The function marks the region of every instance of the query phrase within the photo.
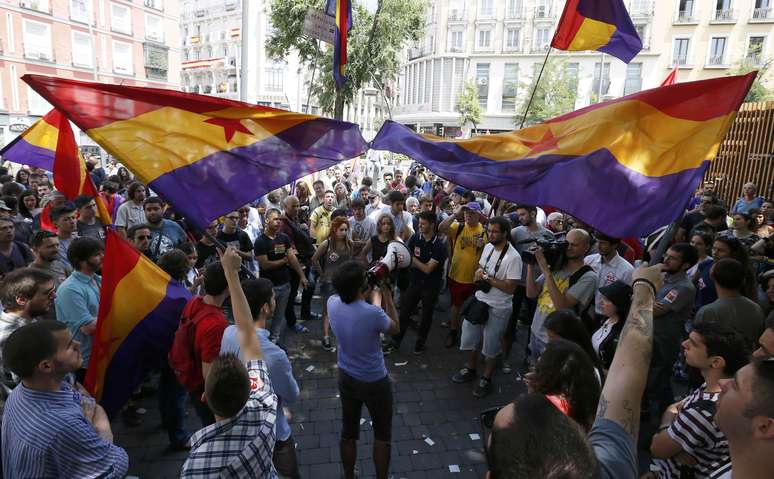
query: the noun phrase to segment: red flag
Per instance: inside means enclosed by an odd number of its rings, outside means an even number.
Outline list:
[[[672,85],[677,83],[677,76],[678,66],[675,66],[672,70],[663,81],[660,86],[665,86]]]

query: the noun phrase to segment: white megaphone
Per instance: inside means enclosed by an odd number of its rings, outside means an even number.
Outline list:
[[[393,240],[388,244],[387,251],[384,257],[368,270],[367,275],[369,284],[376,284],[380,282],[389,275],[390,272],[397,270],[404,269],[410,266],[411,262],[411,254],[405,244],[397,240]]]

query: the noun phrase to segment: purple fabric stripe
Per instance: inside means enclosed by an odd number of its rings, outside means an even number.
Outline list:
[[[610,24],[617,28],[607,45],[596,50],[607,53],[616,57],[627,63],[637,55],[642,49],[642,42],[639,38],[630,17],[622,0],[579,0],[577,11],[584,17]]]
[[[247,146],[219,152],[187,166],[179,168],[163,175],[151,182],[149,186],[191,222],[192,226],[203,229],[214,219],[234,210],[277,188],[304,176],[333,166],[339,162],[359,156],[368,148],[357,126],[328,119],[317,119],[300,124],[266,140]]]
[[[616,25],[620,23],[621,15],[621,11],[628,17],[624,6],[621,0],[579,0],[577,7],[577,11],[584,17],[600,21],[606,23]]]
[[[12,162],[25,165],[42,168],[48,171],[53,171],[53,167],[55,152],[46,148],[40,147],[32,144],[28,142],[20,135],[0,152],[3,159]]]
[[[442,177],[470,189],[486,192],[509,201],[559,208],[610,235],[621,237],[646,235],[676,219],[680,215],[709,164],[705,162],[698,168],[660,177],[649,177],[629,169],[617,161],[610,151],[604,148],[584,156],[545,155],[535,158],[510,161],[495,161],[483,158],[449,142],[432,142],[424,139],[407,128],[394,122],[387,122],[372,143],[373,148],[401,153],[411,157]]]
[[[166,296],[153,311],[140,321],[122,342],[106,370],[102,397],[100,403],[110,417],[121,410],[133,391],[140,383],[147,372],[165,361],[172,345],[182,312],[191,295],[186,288],[174,281],[170,281],[166,290]],[[118,298],[125,301],[129,298]]]
[[[596,50],[607,53],[618,58],[628,64],[642,49],[643,45],[641,39],[637,36],[636,32],[629,32],[623,31],[619,28],[612,35],[608,44]]]

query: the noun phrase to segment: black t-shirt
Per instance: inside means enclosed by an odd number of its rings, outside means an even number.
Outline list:
[[[31,263],[34,259],[33,255],[29,248],[24,244],[14,240],[10,256],[8,257],[0,253],[0,277],[16,269],[25,267]]]
[[[78,221],[77,224],[78,235],[81,237],[90,237],[104,241],[105,237],[104,228],[102,224],[98,221],[93,224],[89,224]]]
[[[277,233],[273,239],[268,237],[264,232],[255,241],[254,249],[256,258],[263,255],[267,256],[268,260],[273,261],[280,260],[286,257],[288,251],[292,245],[289,237],[282,233]],[[285,265],[271,270],[261,269],[261,276],[271,280],[275,287],[290,282],[290,269],[288,265]]]
[[[424,273],[417,268],[411,268],[413,286],[422,286],[434,288],[440,286],[443,273],[443,264],[446,258],[448,249],[446,242],[437,236],[434,236],[431,241],[426,241],[421,233],[416,233],[410,239],[408,243],[408,248],[414,258],[416,258],[423,263],[427,263],[432,259],[436,260],[439,264],[429,275]]]
[[[244,253],[250,253],[253,249],[253,245],[252,245],[248,234],[238,229],[234,233],[228,234],[222,230],[217,233],[216,238],[222,242],[227,246],[233,246]]]
[[[704,220],[704,215],[699,212],[693,212],[685,215],[680,225],[686,232],[690,232],[693,228]],[[688,237],[687,240],[691,240]]]
[[[217,249],[215,245],[207,245],[201,242],[196,242],[196,248],[198,255],[198,259],[196,264],[196,268],[200,269],[211,263],[218,261]]]

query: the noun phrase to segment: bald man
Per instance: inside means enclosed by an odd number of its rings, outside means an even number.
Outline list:
[[[557,271],[552,271],[541,249],[537,246],[534,252],[538,264],[528,264],[526,283],[526,293],[528,298],[537,298],[537,304],[531,328],[530,343],[530,350],[533,363],[545,348],[548,338],[544,323],[547,316],[555,310],[573,310],[580,315],[587,309],[594,296],[596,285],[596,273],[588,266],[584,264],[584,259],[590,248],[590,236],[584,229],[573,229],[566,234],[567,247],[563,264]]]

